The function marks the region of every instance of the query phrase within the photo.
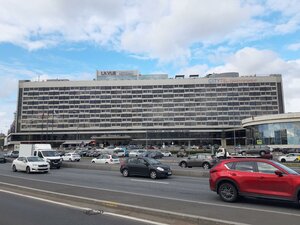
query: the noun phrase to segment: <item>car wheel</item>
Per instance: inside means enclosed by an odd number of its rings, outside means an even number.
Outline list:
[[[180,165],[180,167],[185,168],[187,167],[187,163],[185,162],[181,162]]]
[[[267,153],[264,151],[260,151],[260,155],[263,156]]]
[[[286,159],[282,158],[284,159],[281,159],[281,162],[286,162]]]
[[[237,200],[238,194],[236,187],[231,183],[229,182],[223,182],[218,188],[218,193],[221,199],[226,202],[235,202]]]
[[[157,174],[156,171],[152,170],[151,172],[150,170],[150,178],[152,179],[156,179],[157,178]]]
[[[95,163],[95,161],[92,161],[92,163]]]
[[[13,172],[17,172],[16,166],[14,164],[12,168]]]
[[[240,154],[245,155],[246,155],[246,152],[244,151]]]
[[[129,176],[129,172],[128,169],[123,169],[122,174],[124,177],[128,177]]]
[[[210,167],[209,163],[204,163],[203,166],[204,169],[206,170],[210,169]]]
[[[71,157],[70,159],[69,157],[69,161],[72,161]]]
[[[28,165],[26,168],[26,173],[29,174],[30,172],[30,167]]]

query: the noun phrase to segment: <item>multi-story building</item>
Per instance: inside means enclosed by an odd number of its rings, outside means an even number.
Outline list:
[[[73,81],[62,79],[42,81],[31,81],[25,80],[19,81],[19,91],[16,117],[15,132],[9,133],[8,140],[10,144],[25,142],[35,143],[40,142],[49,142],[56,146],[65,143],[77,143],[93,141],[107,143],[127,144],[131,143],[146,144],[160,144],[164,143],[183,144],[220,144],[224,145],[245,144],[245,133],[241,126],[241,120],[254,116],[284,113],[284,107],[281,75],[257,76],[241,76],[237,73],[210,74],[204,77],[192,75],[186,78],[182,75],[177,75],[173,78],[168,78],[167,74],[145,75],[140,75],[138,71],[97,71],[96,79],[87,81]]]

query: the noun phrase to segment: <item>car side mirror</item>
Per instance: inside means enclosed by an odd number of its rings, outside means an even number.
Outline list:
[[[276,170],[275,173],[277,176],[282,177],[283,176],[283,172],[279,170]]]

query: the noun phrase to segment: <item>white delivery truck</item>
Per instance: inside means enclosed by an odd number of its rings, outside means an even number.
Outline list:
[[[54,150],[52,149],[50,144],[20,144],[19,157],[33,156],[37,156],[41,158],[42,158],[49,163],[51,168],[55,168],[59,169],[60,168],[62,163],[62,159],[58,153]]]

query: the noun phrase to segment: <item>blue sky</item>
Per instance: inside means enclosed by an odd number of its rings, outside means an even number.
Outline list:
[[[283,80],[286,112],[300,112],[300,2],[296,0],[145,0],[88,0],[84,1],[76,0],[12,0],[8,1],[0,0],[0,79],[0,132],[6,133],[12,121],[16,106],[18,80],[23,79],[35,80],[40,79],[65,78],[75,80],[92,80],[95,76],[96,70],[139,70],[141,74],[166,73],[170,76],[177,74],[198,74],[203,77],[206,73],[235,71],[243,75],[266,75],[276,73],[282,74]]]

